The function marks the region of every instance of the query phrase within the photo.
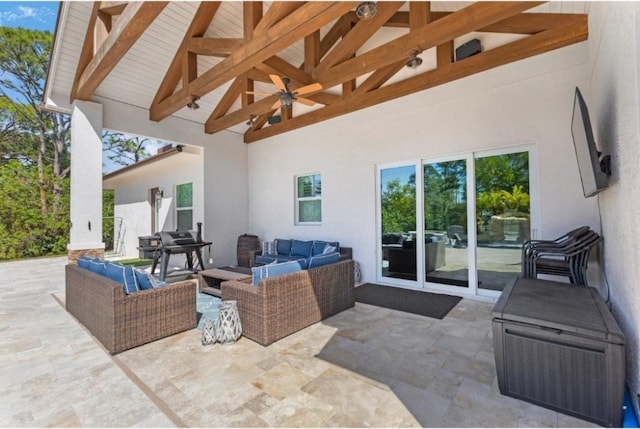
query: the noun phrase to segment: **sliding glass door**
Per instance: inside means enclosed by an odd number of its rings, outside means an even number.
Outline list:
[[[496,154],[484,154],[475,158],[475,191],[477,234],[476,255],[478,278],[478,288],[487,290],[501,291],[517,277],[521,271],[521,253],[523,242],[530,239],[531,223],[529,152],[525,151]]]
[[[441,286],[446,285],[458,288],[469,288],[469,254],[468,249],[469,233],[467,223],[468,214],[467,193],[467,159],[455,159],[444,161],[423,163],[423,214],[425,234],[424,247],[423,281]]]
[[[417,212],[416,199],[416,165],[401,165],[384,168],[379,170],[379,228],[380,232],[379,249],[379,272],[380,276],[395,281],[399,280],[416,281],[418,269],[415,236],[416,238],[416,216]]]
[[[497,296],[520,272],[521,247],[524,241],[530,238],[531,224],[530,147],[498,151],[470,153],[464,156],[435,159],[383,166],[378,169],[378,280],[384,284],[430,289],[461,294]]]

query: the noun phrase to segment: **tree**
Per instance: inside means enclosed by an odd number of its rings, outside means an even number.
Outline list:
[[[415,197],[415,177],[412,177],[408,182],[403,184],[399,179],[390,180],[383,191],[381,197],[382,233],[405,232],[415,230],[416,226],[416,213],[415,208],[416,204]]]
[[[44,83],[52,40],[51,33],[25,29],[0,27],[0,258],[5,259],[44,255],[64,252],[68,240],[69,222],[69,118],[65,115],[43,111],[40,106],[44,90]]]
[[[103,147],[103,153],[114,163],[125,166],[136,163],[150,155],[145,146],[152,142],[148,139],[137,136],[132,137],[121,133],[111,132],[104,132],[102,137]]]
[[[0,151],[5,159],[19,159],[26,165],[34,163],[37,167],[37,184],[39,191],[40,211],[45,215],[49,213],[55,216],[59,215],[63,186],[62,181],[69,175],[69,116],[43,111],[40,106],[44,90],[44,82],[53,38],[49,32],[16,28],[0,27],[0,115],[4,137],[0,142]],[[51,189],[54,197],[48,200],[47,194]],[[52,177],[48,176],[47,169],[53,173]]]

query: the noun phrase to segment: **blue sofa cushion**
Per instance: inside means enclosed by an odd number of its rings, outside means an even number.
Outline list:
[[[313,256],[309,258],[308,267],[309,269],[338,262],[340,257],[340,252],[334,252],[320,255]]]
[[[86,269],[90,269],[89,267],[90,263],[92,260],[92,258],[85,256],[81,256],[77,261],[77,265],[82,268]]]
[[[265,270],[266,278],[273,277],[290,273],[300,271],[303,269],[299,261],[294,260],[280,263],[266,265],[264,266]]]
[[[89,269],[93,272],[101,275],[105,275],[106,268],[104,262],[100,260],[94,260],[96,259],[89,261]]]
[[[290,255],[291,249],[291,240],[287,239],[276,239],[275,242],[276,242],[277,254],[280,255]]]
[[[252,283],[254,286],[258,286],[261,280],[267,278],[278,276],[294,272],[300,271],[303,269],[301,263],[298,261],[286,261],[288,262],[274,263],[252,268]]]
[[[313,247],[311,256],[320,255],[325,253],[325,250],[327,245],[331,246],[335,248],[333,251],[339,251],[339,242],[329,242],[321,240],[315,240],[313,243]]]
[[[255,262],[258,263],[263,264],[267,264],[278,261],[277,260],[277,256],[269,255],[256,255],[255,258]]]
[[[133,268],[129,266],[124,266],[120,264],[112,262],[105,262],[105,273],[106,277],[123,285],[124,291],[127,294],[138,292],[140,290]]]
[[[307,258],[311,256],[312,249],[313,243],[312,241],[304,241],[293,239],[291,246],[290,256],[301,256]]]

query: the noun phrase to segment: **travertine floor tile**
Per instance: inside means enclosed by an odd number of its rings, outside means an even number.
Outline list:
[[[463,300],[442,321],[359,303],[354,307],[266,347],[244,338],[231,345],[201,346],[201,331],[191,330],[110,357],[89,333],[64,309],[64,258],[39,259],[36,267],[30,260],[0,264],[4,279],[0,289],[0,427],[173,427],[178,426],[213,427],[516,427],[595,427],[590,423],[499,394],[496,377],[491,326],[491,303]]]

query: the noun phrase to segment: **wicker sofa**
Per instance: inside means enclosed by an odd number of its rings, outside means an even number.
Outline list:
[[[94,335],[112,355],[113,354],[196,327],[196,281],[190,280],[171,284],[161,288],[146,290],[126,295],[122,285],[106,277],[72,264],[66,266],[65,286],[66,300],[66,309]]]
[[[222,300],[236,300],[243,329],[243,335],[265,346],[293,333],[353,306],[355,302],[354,279],[354,260],[344,260],[340,262],[269,278],[262,279],[258,286],[253,286],[250,281],[226,281],[221,284]]]

